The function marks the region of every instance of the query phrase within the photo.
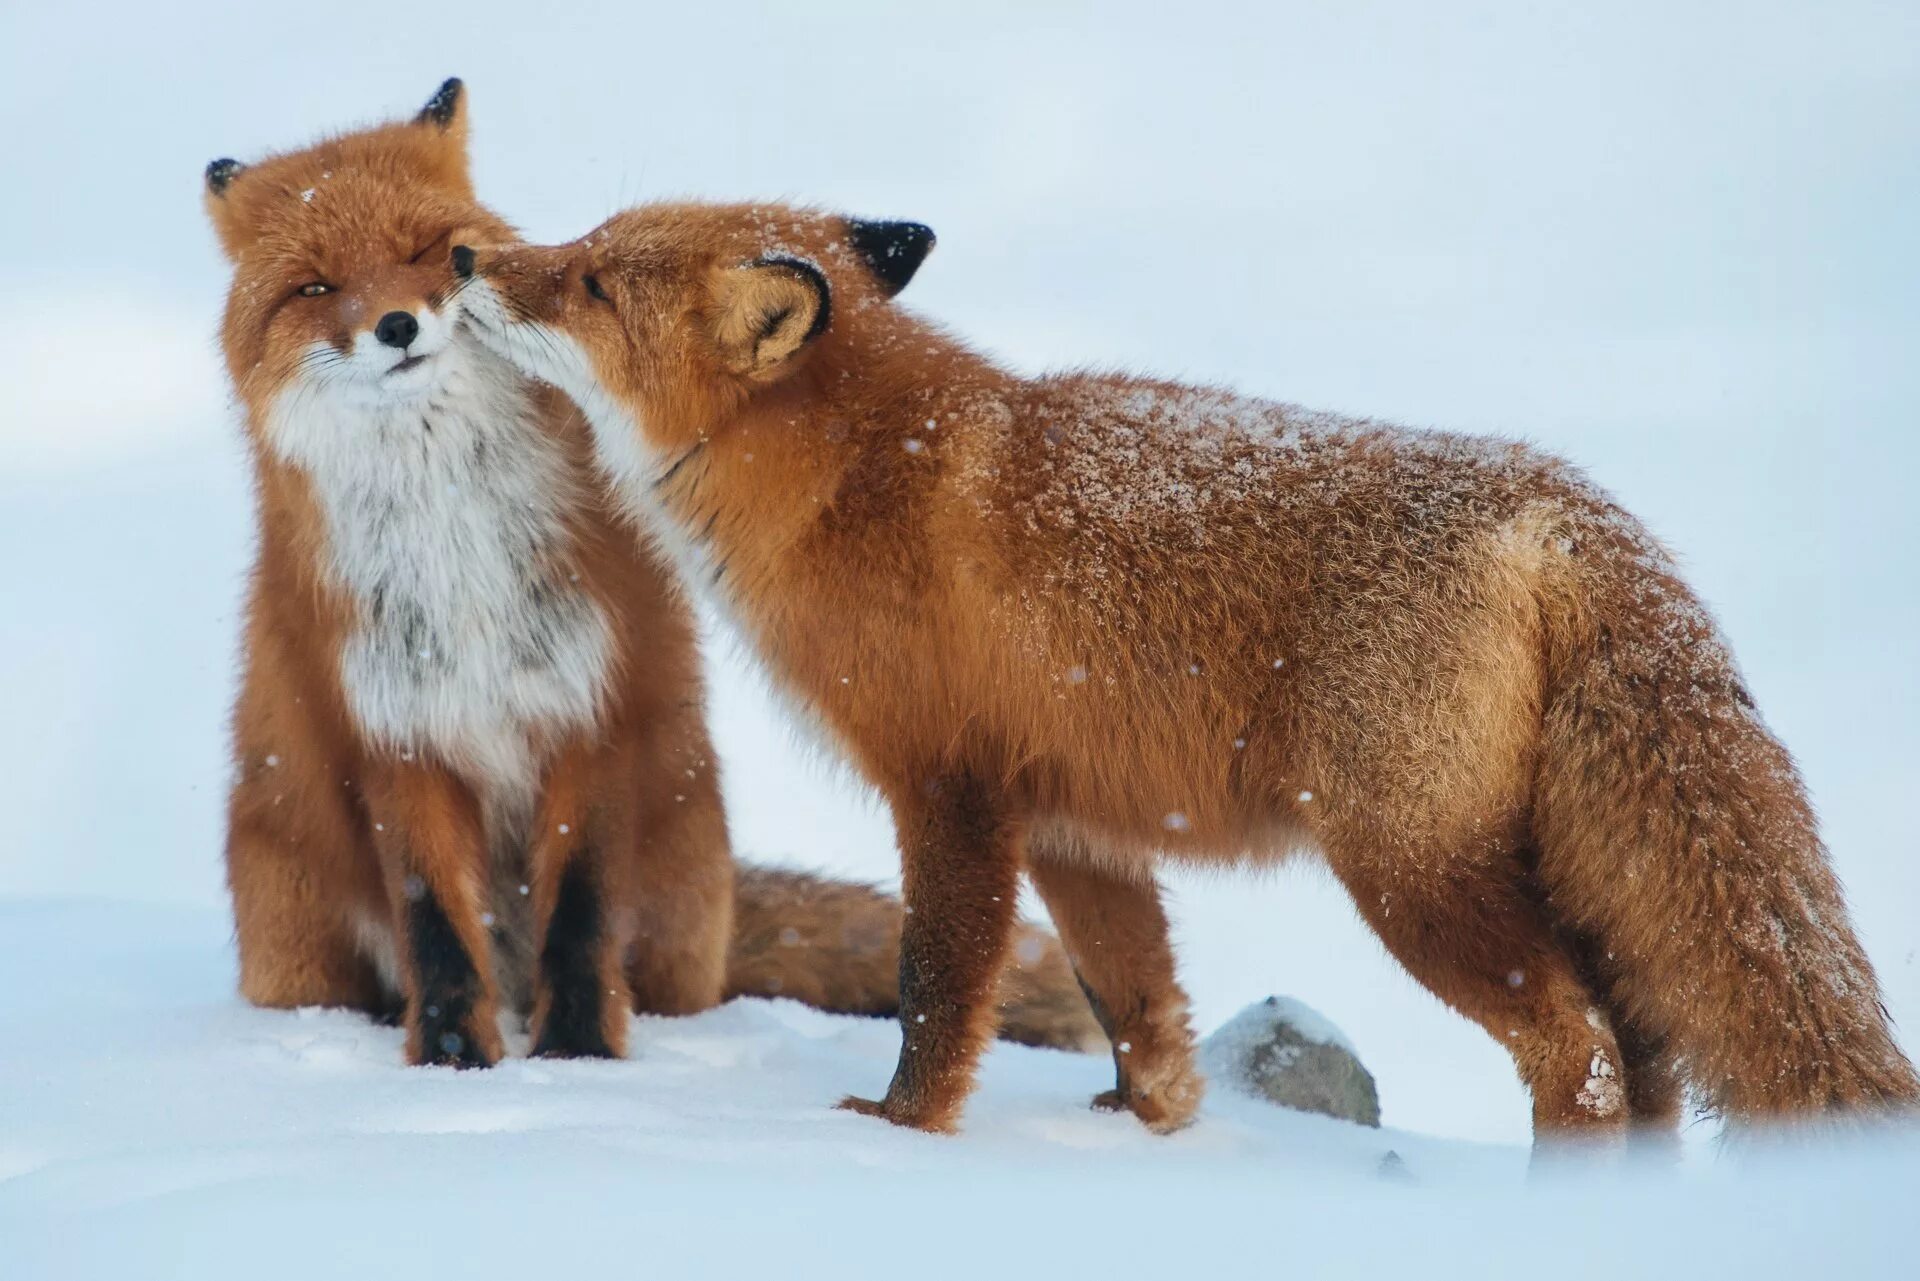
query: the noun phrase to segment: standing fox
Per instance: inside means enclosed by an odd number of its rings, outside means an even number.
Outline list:
[[[604,1057],[623,1053],[629,1009],[673,1014],[706,1009],[730,993],[778,993],[833,1009],[876,1014],[896,1011],[900,905],[865,888],[733,867],[708,731],[693,619],[670,577],[620,529],[586,476],[589,445],[576,409],[460,333],[449,246],[462,239],[506,239],[511,230],[475,200],[468,175],[462,85],[449,80],[414,120],[349,134],[250,166],[219,160],[206,170],[207,207],[235,271],[222,336],[257,470],[258,552],[249,594],[227,847],[244,996],[264,1006],[336,1005],[402,1015],[408,1061],[482,1067],[501,1057],[500,1009],[527,1013],[536,1054]],[[1085,1048],[1100,1036],[1056,943],[1035,930],[1027,939],[1027,970],[1009,984],[1008,1037]]]
[[[1163,382],[1084,374],[1018,379],[891,304],[934,242],[925,226],[844,219],[791,208],[662,205],[626,212],[569,246],[452,249],[466,320],[494,349],[579,402],[620,495],[890,801],[899,828],[908,916],[902,947],[900,1063],[883,1099],[843,1105],[923,1130],[953,1129],[987,1031],[1022,866],[1031,874],[1115,1048],[1117,1089],[1096,1099],[1166,1131],[1189,1121],[1202,1092],[1152,869],[1156,855],[1214,865],[1320,850],[1383,943],[1416,979],[1507,1047],[1532,1094],[1536,1138],[1623,1139],[1633,1125],[1672,1130],[1683,1080],[1735,1122],[1897,1108],[1916,1099],[1915,1073],[1896,1045],[1790,757],[1763,725],[1714,624],[1651,535],[1568,465],[1514,443],[1394,428]]]

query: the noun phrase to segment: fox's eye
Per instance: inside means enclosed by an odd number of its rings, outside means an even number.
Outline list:
[[[301,286],[298,291],[299,295],[305,297],[319,297],[333,292],[333,286],[323,282],[311,282]]]
[[[612,300],[601,285],[596,275],[588,274],[583,277],[583,284],[588,294],[599,301],[611,304]]]
[[[408,260],[410,265],[419,264],[424,260],[436,249],[446,243],[448,236],[442,235],[429,242],[421,248]]]

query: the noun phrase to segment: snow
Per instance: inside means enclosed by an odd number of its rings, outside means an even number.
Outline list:
[[[1207,1037],[1205,1063],[1211,1075],[1220,1076],[1219,1065],[1245,1058],[1245,1052],[1253,1046],[1270,1042],[1275,1024],[1285,1024],[1308,1042],[1336,1047],[1365,1062],[1353,1044],[1331,1019],[1304,1002],[1292,997],[1275,996],[1248,1006]]]
[[[386,1276],[435,1264],[479,1276],[619,1268],[662,1275],[1028,1274],[1293,1268],[1307,1275],[1569,1275],[1899,1275],[1907,1267],[1920,1135],[1894,1134],[1791,1156],[1715,1152],[1697,1125],[1679,1171],[1526,1179],[1527,1104],[1503,1049],[1401,976],[1315,871],[1170,877],[1181,970],[1203,1030],[1277,989],[1325,1011],[1367,1051],[1388,1130],[1370,1132],[1215,1092],[1195,1129],[1162,1141],[1083,1105],[1112,1079],[1108,1061],[996,1047],[958,1139],[923,1139],[829,1109],[839,1096],[883,1087],[898,1032],[763,1002],[636,1028],[631,1063],[509,1065],[473,1077],[399,1068],[399,1034],[338,1014],[266,1014],[236,1001],[218,856],[238,590],[247,559],[248,493],[215,336],[224,272],[199,204],[202,167],[383,114],[411,115],[449,73],[468,81],[480,189],[537,238],[566,239],[632,199],[785,196],[929,222],[941,243],[901,299],[1021,368],[1121,367],[1362,416],[1523,437],[1575,462],[1670,545],[1724,628],[1761,709],[1806,771],[1855,919],[1911,1052],[1920,1009],[1911,783],[1920,773],[1919,510],[1910,493],[1920,458],[1920,176],[1911,165],[1920,9],[1857,2],[1688,9],[1635,0],[1596,10],[1411,5],[1107,6],[1096,21],[979,9],[952,16],[733,4],[541,14],[475,0],[452,43],[440,12],[184,5],[0,6],[0,119],[0,174],[57,175],[58,193],[0,203],[0,813],[0,1276]],[[715,730],[739,849],[848,876],[895,877],[890,827],[866,790],[796,748],[788,720],[721,635],[713,653]],[[597,74],[580,50],[643,49],[644,75]]]
[[[264,1012],[235,1002],[226,920],[215,910],[34,899],[0,904],[0,973],[39,976],[0,990],[0,1249],[7,1277],[278,1278],[403,1275],[419,1266],[493,1277],[620,1265],[660,1276],[894,1276],[903,1257],[916,1277],[975,1276],[984,1266],[1021,1276],[1221,1270],[1255,1260],[1311,1275],[1377,1276],[1417,1258],[1422,1276],[1527,1277],[1552,1241],[1556,1276],[1611,1277],[1655,1247],[1666,1271],[1763,1277],[1893,1275],[1907,1254],[1906,1205],[1920,1168],[1920,1136],[1787,1160],[1765,1153],[1701,1165],[1591,1173],[1576,1166],[1529,1177],[1523,1150],[1361,1128],[1214,1091],[1196,1127],[1167,1139],[1085,1105],[1111,1079],[1108,1059],[1004,1046],[990,1052],[962,1139],[912,1135],[829,1107],[843,1092],[875,1089],[891,1069],[898,1040],[888,1023],[823,1015],[787,1001],[742,1000],[697,1018],[635,1020],[628,1062],[509,1061],[486,1074],[400,1067],[400,1032],[339,1011]],[[1298,1026],[1315,1026],[1313,1012],[1289,1005]]]

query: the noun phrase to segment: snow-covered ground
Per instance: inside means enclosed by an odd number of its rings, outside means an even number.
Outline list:
[[[825,1106],[848,1087],[879,1088],[898,1044],[885,1023],[822,1015],[789,1002],[741,1001],[697,1018],[636,1020],[633,1059],[618,1064],[511,1061],[487,1074],[399,1066],[400,1033],[342,1012],[263,1013],[233,1001],[225,922],[212,910],[31,901],[0,905],[0,972],[28,979],[1,990],[0,1274],[9,1278],[280,1279],[434,1275],[736,1277],[1221,1275],[1230,1269],[1296,1276],[1528,1278],[1906,1276],[1911,1265],[1910,1200],[1920,1172],[1920,1133],[1840,1151],[1782,1154],[1675,1169],[1565,1170],[1529,1178],[1523,1150],[1349,1125],[1215,1092],[1195,1128],[1166,1140],[1083,1104],[1110,1081],[1106,1058],[1000,1046],[990,1053],[964,1138],[903,1133]]]
[[[1082,1108],[1106,1070],[1093,1060],[997,1049],[960,1140],[923,1140],[825,1110],[844,1091],[880,1088],[894,1047],[891,1029],[755,1003],[637,1031],[634,1062],[454,1076],[398,1069],[397,1035],[339,1015],[267,1015],[234,1002],[218,865],[224,728],[248,535],[247,486],[212,335],[225,275],[197,205],[204,162],[299,141],[326,127],[412,110],[447,73],[469,80],[481,189],[537,238],[575,234],[623,202],[668,194],[789,196],[932,223],[942,242],[907,299],[1017,365],[1118,364],[1398,420],[1524,435],[1580,460],[1675,546],[1725,623],[1768,718],[1802,759],[1857,916],[1911,1050],[1920,1021],[1920,870],[1910,806],[1920,768],[1920,507],[1912,502],[1920,396],[1920,8],[1889,4],[1329,5],[637,5],[300,8],[126,3],[0,6],[0,814],[0,1276],[341,1274],[431,1263],[479,1274],[597,1262],[686,1273],[1025,1270],[1043,1255],[1077,1268],[1305,1267],[1316,1273],[1663,1272],[1668,1249],[1707,1275],[1899,1274],[1920,1144],[1912,1135],[1784,1161],[1714,1159],[1699,1126],[1683,1172],[1525,1184],[1526,1105],[1502,1051],[1399,975],[1326,880],[1306,866],[1266,876],[1174,877],[1183,970],[1204,1029],[1273,990],[1304,998],[1341,1026],[1378,1076],[1386,1133],[1216,1099],[1197,1129],[1164,1143]],[[859,788],[794,747],[745,662],[715,638],[715,716],[742,853],[882,880],[896,873],[887,824]],[[1415,1183],[1375,1177],[1386,1149],[1401,1152]]]

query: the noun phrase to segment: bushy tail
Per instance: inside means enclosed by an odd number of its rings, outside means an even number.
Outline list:
[[[741,866],[736,873],[735,930],[729,957],[727,995],[783,996],[835,1013],[888,1017],[898,1014],[899,945],[904,910],[898,899],[863,884],[829,880],[798,872]],[[1000,987],[1000,1038],[1022,1044],[1085,1052],[1104,1052],[1108,1045],[1058,941],[1039,927],[1021,925]]]
[[[1569,527],[1569,573],[1550,587],[1545,612],[1549,669],[1534,824],[1542,877],[1557,914],[1601,944],[1617,1010],[1669,1048],[1701,1102],[1735,1124],[1897,1108],[1920,1098],[1915,1072],[1894,1040],[1873,970],[1856,938],[1794,762],[1761,721],[1711,618],[1675,575],[1665,552],[1629,518],[1599,504]]]

